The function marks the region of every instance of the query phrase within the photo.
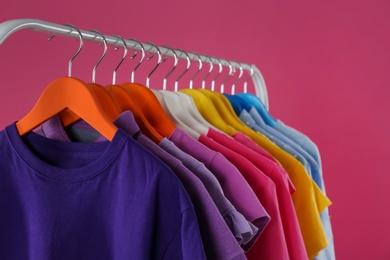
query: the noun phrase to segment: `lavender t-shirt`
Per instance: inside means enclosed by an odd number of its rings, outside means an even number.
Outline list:
[[[165,138],[158,144],[166,151],[177,158],[202,181],[218,208],[223,218],[224,218],[230,229],[240,244],[248,244],[255,236],[259,229],[249,222],[239,213],[225,196],[221,187],[221,186],[215,176],[200,162],[188,154],[179,149],[174,143]]]

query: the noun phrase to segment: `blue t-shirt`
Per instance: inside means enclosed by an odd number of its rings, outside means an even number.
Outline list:
[[[33,133],[20,137],[14,123],[0,133],[0,259],[205,259],[203,247],[196,216],[191,202],[181,183],[168,167],[119,128],[111,142],[93,143],[74,143],[51,140]]]

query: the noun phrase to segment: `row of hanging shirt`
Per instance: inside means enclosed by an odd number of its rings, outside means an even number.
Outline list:
[[[245,93],[230,96],[204,89],[183,89],[178,92],[150,89],[138,83],[113,84],[103,87],[95,83],[87,84],[74,78],[58,78],[45,89],[36,105],[28,115],[0,132],[0,204],[3,212],[0,216],[0,259],[255,259],[335,259],[328,209],[330,202],[326,196],[322,177],[320,156],[317,147],[308,137],[272,118],[257,96]],[[142,63],[144,50],[142,46]]]

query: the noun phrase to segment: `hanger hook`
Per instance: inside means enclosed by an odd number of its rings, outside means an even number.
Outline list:
[[[79,43],[80,41],[79,47],[75,54],[71,57],[68,63],[68,77],[71,77],[72,67],[72,63],[73,61],[80,52],[83,47],[83,37],[81,32],[78,28],[71,24],[64,24],[64,26],[72,27],[70,33],[74,28],[77,32],[79,37]],[[52,34],[54,35],[49,36],[48,40],[51,41],[54,37],[56,35]]]
[[[132,70],[131,75],[131,83],[134,83],[135,75],[135,73],[138,68],[142,63],[144,61],[145,55],[145,49],[142,43],[139,41],[135,39],[128,39],[128,40],[136,42],[136,43],[133,47],[133,48],[138,44],[141,48],[142,55],[140,60],[134,69]],[[135,58],[136,55],[134,55],[131,59]],[[138,53],[136,50],[136,54]]]
[[[218,61],[219,69],[218,73],[212,81],[211,90],[214,91],[215,89],[215,83],[216,79],[220,76],[223,70],[222,64],[220,60],[221,59],[219,59],[215,57],[212,58],[214,58]]]
[[[98,31],[94,30],[91,30],[89,31],[93,32],[101,37],[103,41],[104,45],[104,50],[102,55],[97,62],[94,67],[92,73],[92,83],[95,83],[96,74],[96,70],[98,66],[102,60],[105,56],[107,51],[107,41],[104,35],[102,34]]]
[[[187,62],[187,66],[186,68],[176,80],[175,83],[175,90],[173,91],[177,92],[178,90],[178,83],[181,78],[187,73],[191,65],[191,61],[189,56],[188,53],[183,50],[179,49],[175,49],[185,54],[186,56]]]
[[[239,80],[242,78],[243,74],[243,67],[241,63],[237,62],[236,62],[239,66],[239,68],[240,72],[238,77],[234,82],[232,85],[231,94],[234,95],[235,93],[235,87]]]
[[[229,72],[225,79],[221,85],[221,93],[224,93],[224,88],[227,81],[233,74],[234,76],[235,70],[233,68],[232,63],[228,60],[225,59],[225,60],[229,65]]]
[[[126,42],[121,36],[116,35],[112,36],[118,39],[123,42],[123,47],[124,51],[122,59],[120,61],[116,67],[113,72],[112,84],[114,85],[116,82],[116,76],[118,68],[119,68],[125,59],[127,55],[128,49]],[[114,49],[116,50],[119,48],[117,47]]]
[[[205,77],[202,81],[202,89],[205,89],[206,79],[208,78],[212,71],[214,66],[212,61],[211,57],[207,56],[207,58],[208,58],[210,62],[209,61],[210,68],[207,75]]]
[[[193,81],[197,75],[198,75],[201,70],[203,66],[202,60],[199,54],[193,52],[193,54],[197,56],[198,58],[199,63],[197,72],[194,75],[191,79],[190,81],[190,85],[189,88],[192,89],[193,87]]]
[[[172,73],[176,68],[178,64],[178,58],[176,52],[171,48],[167,46],[162,46],[165,48],[171,51],[172,51],[174,58],[174,64],[172,68],[164,78],[163,85],[163,90],[166,90],[166,85],[167,79]],[[162,62],[165,62],[168,58],[167,56]],[[166,51],[165,55],[167,53]]]
[[[152,46],[152,47],[156,48],[158,55],[158,62],[151,72],[149,74],[147,77],[146,82],[146,87],[150,88],[150,78],[151,76],[159,66],[162,62],[162,57],[160,49],[154,44],[149,42],[145,44],[148,44]],[[151,57],[147,58],[148,61],[152,59],[154,57],[154,53]],[[152,48],[148,50],[150,51]]]
[[[254,70],[252,66],[248,64],[250,67],[250,75],[245,79],[244,86],[244,93],[247,93],[247,89],[248,81],[251,77],[252,79],[253,73],[254,75]]]

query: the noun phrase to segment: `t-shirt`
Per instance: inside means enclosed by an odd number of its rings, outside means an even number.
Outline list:
[[[323,227],[318,213],[321,212],[331,204],[330,200],[325,196],[314,181],[310,178],[302,165],[292,156],[268,140],[260,134],[252,131],[243,130],[243,133],[253,140],[259,145],[266,149],[283,167],[289,175],[290,178],[296,189],[296,191],[293,195],[293,200],[306,248],[309,258],[314,258],[323,249],[327,247],[327,241]]]
[[[289,182],[287,174],[283,173],[283,169],[276,163],[266,158],[242,144],[236,141],[230,137],[210,129],[207,136],[213,139],[213,140],[243,156],[264,173],[275,183],[277,198],[278,198],[279,208],[284,234],[285,236],[290,259],[296,259],[298,260],[307,259],[307,255],[304,244],[302,235],[291,196]]]
[[[319,150],[315,143],[306,136],[294,129],[286,125],[281,121],[277,120],[274,128],[295,142],[312,156],[316,160],[318,167],[318,178],[314,174],[313,178],[322,191],[326,194],[325,186],[323,181],[321,161]],[[329,211],[327,207],[321,214],[321,219],[323,223],[327,239],[329,244],[327,248],[320,252],[320,253],[316,258],[316,260],[322,260],[335,259],[335,255],[333,234],[330,220]]]
[[[188,195],[178,179],[167,166],[126,134],[123,130],[119,129],[111,142],[93,143],[70,143],[47,139],[34,133],[30,133],[22,137],[17,132],[16,125],[12,124],[0,133],[0,231],[0,259],[206,259],[204,252],[196,215]]]
[[[304,166],[307,173],[312,176],[311,170],[311,166],[308,161],[306,157],[302,155],[302,149],[297,146],[293,146],[293,143],[286,138],[282,140],[278,134],[279,134],[283,137],[280,133],[271,127],[265,125],[262,127],[259,126],[252,117],[246,110],[242,110],[241,114],[239,116],[242,121],[248,126],[252,129],[258,132],[263,134],[273,142],[285,151],[296,158]],[[300,149],[299,151],[296,149]],[[276,136],[275,133],[273,133],[276,132]]]
[[[134,119],[133,114],[129,111],[125,111],[114,121],[114,125],[123,130],[149,151],[155,155],[170,167],[182,183],[190,198],[194,206],[198,221],[206,256],[209,259],[235,259],[233,260],[245,259],[244,253],[229,229],[208,192],[200,180],[187,168],[183,165],[181,161],[169,154],[140,132],[140,130]],[[57,140],[70,140],[63,128],[59,117],[54,117],[41,125],[39,133],[49,138],[57,138]],[[78,121],[68,130],[80,141],[88,140],[97,142],[105,140],[93,128],[83,121]]]
[[[131,135],[142,145],[158,157],[172,169],[182,183],[188,194],[194,206],[198,221],[206,256],[209,259],[218,259],[223,260],[227,259],[238,260],[245,259],[244,253],[233,235],[238,236],[246,232],[241,232],[238,227],[242,226],[246,227],[248,222],[237,212],[232,211],[227,215],[234,219],[228,218],[231,226],[236,227],[235,233],[230,232],[229,228],[226,223],[221,214],[218,214],[218,209],[209,194],[207,190],[199,178],[194,175],[180,160],[172,156],[140,132],[140,130],[131,112],[127,111],[121,114],[114,122],[115,125]]]
[[[310,155],[296,144],[280,133],[274,129],[268,126],[264,126],[283,137],[278,138],[272,134],[268,134],[267,137],[284,150],[301,162],[304,167],[306,171],[313,180],[318,186],[322,185],[322,180],[323,179],[319,178],[318,165]],[[245,110],[243,110],[240,116],[245,123],[253,129],[260,132],[265,133],[255,122],[251,115]],[[318,208],[319,214],[324,210],[319,206],[322,202],[318,196],[316,196],[316,201]],[[258,122],[261,120],[260,115],[258,115],[256,110],[252,107],[252,114],[254,114]]]
[[[177,128],[176,128],[169,138],[172,141],[182,150],[190,154],[195,158],[204,163],[207,168],[215,175],[221,185],[226,196],[240,213],[258,228],[258,237],[270,221],[269,215],[261,204],[253,190],[245,179],[241,174],[238,169],[221,154],[210,149],[204,145],[192,138],[183,131]],[[244,250],[247,250],[256,242],[257,236],[251,242],[243,246]]]
[[[262,127],[267,130],[283,142],[294,148],[295,150],[305,158],[310,165],[310,175],[315,182],[321,190],[325,193],[325,188],[322,175],[322,170],[319,164],[320,162],[320,158],[317,146],[307,137],[290,127],[286,126],[279,121],[276,127],[284,129],[280,133],[279,131],[265,124],[260,115],[254,107],[251,107],[250,111],[250,115],[256,123]],[[326,208],[320,215],[321,219],[326,235],[328,242],[328,247],[320,252],[319,257],[318,255],[317,260],[326,259],[335,259],[333,237],[328,208]],[[298,142],[302,142],[304,146],[300,146],[294,141],[282,133],[284,130],[290,133],[289,135]],[[314,152],[314,156],[310,155],[308,151]],[[305,144],[308,144],[309,147],[305,149]],[[314,158],[313,157],[317,158],[317,162]]]
[[[295,129],[286,125],[280,120],[276,120],[276,122],[274,126],[273,125],[274,129],[275,129],[289,138],[294,141],[304,149],[317,161],[317,162],[321,167],[321,160],[318,147],[317,148],[316,144],[312,141],[306,136],[299,132]]]
[[[278,162],[272,158],[274,157],[270,157],[273,159],[271,159],[268,157],[264,156],[263,152],[263,148],[258,145],[252,140],[247,137],[243,134],[239,132],[239,133],[236,134],[232,136],[236,141],[244,145],[252,150],[253,150],[262,156],[263,156],[272,161],[277,163]],[[282,173],[288,181],[288,183],[291,196],[295,191],[296,190],[289,177],[285,170],[284,171],[283,167],[281,171]]]
[[[296,142],[275,129],[265,124],[261,117],[255,108],[252,107],[249,113],[251,118],[255,121],[255,124],[259,126],[265,130],[270,134],[278,139],[281,143],[281,145],[286,144],[294,149],[298,153],[306,159],[310,166],[310,175],[316,183],[320,188],[322,190],[323,185],[323,181],[320,172],[321,171],[318,162],[302,147],[296,143]]]
[[[174,143],[165,138],[163,138],[159,144],[163,149],[180,160],[190,170],[202,181],[218,208],[222,216],[239,243],[244,245],[250,242],[254,237],[259,230],[254,225],[249,222],[239,213],[225,196],[219,183],[215,176],[206,168],[204,164],[195,159],[195,158],[176,147]]]
[[[310,164],[312,169],[311,174],[312,178],[322,191],[324,191],[324,180],[323,182],[321,163],[318,149],[316,145],[308,138],[304,136],[293,139],[295,138],[290,139],[290,137],[285,136],[283,132],[280,132],[275,129],[271,128],[277,134],[283,136],[284,140],[289,140],[292,145],[298,146],[302,155],[306,158]],[[289,130],[292,129],[283,124],[279,121],[277,121],[276,127],[283,129],[288,129],[283,131],[286,132],[296,133],[298,131],[294,130]],[[260,116],[257,114],[255,110],[251,110],[251,114],[253,114],[255,120],[261,120]],[[309,150],[310,152],[316,151],[316,155],[309,154]],[[294,134],[290,134],[290,136],[294,137]],[[297,136],[301,136],[298,133]],[[302,145],[298,144],[302,142]],[[308,143],[310,145],[304,145]],[[283,125],[283,127],[280,126]]]
[[[262,171],[257,168],[248,160],[239,154],[221,145],[204,135],[200,135],[199,141],[207,146],[211,149],[215,150],[221,153],[237,167],[248,182],[271,217],[271,220],[255,244],[245,255],[250,259],[288,259],[289,257],[281,220],[275,185],[270,178],[265,175]]]
[[[277,162],[277,161],[270,153],[260,146],[255,142],[251,139],[241,132],[238,132],[230,136],[234,137],[233,138],[241,143],[246,143],[249,145],[253,145],[257,146],[257,149],[258,153],[272,161]]]

